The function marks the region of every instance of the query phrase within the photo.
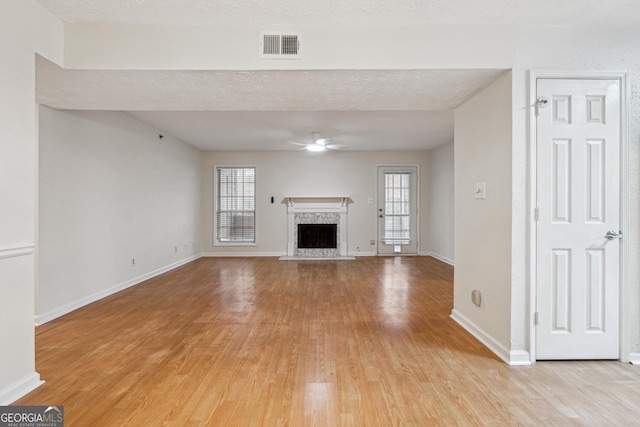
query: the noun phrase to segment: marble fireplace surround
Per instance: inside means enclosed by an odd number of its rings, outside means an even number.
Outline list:
[[[287,254],[280,259],[356,259],[348,256],[347,243],[347,222],[348,204],[353,201],[347,196],[290,196],[284,198],[283,203],[287,204]],[[297,248],[297,240],[298,224],[337,224],[337,248],[314,249]]]

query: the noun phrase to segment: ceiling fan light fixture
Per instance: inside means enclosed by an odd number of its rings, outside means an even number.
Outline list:
[[[326,148],[324,145],[318,144],[309,144],[305,146],[308,151],[317,152],[321,152],[326,150]]]

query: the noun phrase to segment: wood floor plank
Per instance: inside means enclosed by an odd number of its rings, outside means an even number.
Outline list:
[[[640,369],[616,362],[542,362],[529,367],[508,367],[449,317],[452,308],[453,268],[430,257],[373,257],[347,261],[280,261],[274,258],[203,258],[104,299],[36,328],[36,367],[46,383],[22,399],[17,405],[63,405],[67,426],[153,426],[157,425],[268,426],[580,425],[640,425]]]

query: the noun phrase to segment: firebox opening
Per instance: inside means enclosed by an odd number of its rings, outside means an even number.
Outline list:
[[[333,249],[337,248],[337,224],[298,224],[298,238],[297,247],[300,249]]]

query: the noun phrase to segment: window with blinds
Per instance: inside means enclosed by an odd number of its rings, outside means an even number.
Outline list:
[[[411,177],[409,173],[399,172],[387,172],[384,176],[385,193],[384,210],[384,231],[383,240],[388,244],[408,244],[410,240],[410,193]]]
[[[217,207],[216,211],[217,223],[217,241],[223,243],[255,243],[255,167],[216,167],[217,187]]]

